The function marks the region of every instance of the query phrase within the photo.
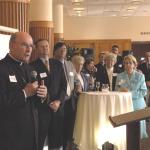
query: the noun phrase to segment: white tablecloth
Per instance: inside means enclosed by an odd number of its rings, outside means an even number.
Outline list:
[[[107,141],[114,144],[115,146],[115,150],[126,150],[126,127],[124,126],[113,128],[108,118],[110,115],[113,116],[121,114],[128,112],[133,111],[133,109],[131,93],[125,92],[85,92],[85,93],[80,94],[78,103],[76,119],[75,123],[74,136],[75,142],[78,146],[80,150],[101,150],[102,148],[102,144],[103,144]]]

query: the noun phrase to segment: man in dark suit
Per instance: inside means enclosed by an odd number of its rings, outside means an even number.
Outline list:
[[[149,93],[147,99],[147,103],[149,107],[150,105],[150,51],[147,51],[145,54],[145,62],[139,65],[138,68],[138,69],[142,71],[145,76],[145,79],[146,83]]]
[[[62,132],[62,126],[63,106],[63,102],[65,98],[66,90],[66,81],[62,65],[58,60],[54,59],[49,59],[49,44],[47,40],[45,39],[39,39],[39,40],[35,42],[36,49],[38,53],[39,58],[33,62],[31,64],[37,72],[38,74],[38,81],[44,80],[45,84],[48,88],[48,92],[50,97],[49,100],[49,105],[46,104],[48,103],[39,103],[39,150],[43,150],[44,141],[47,135],[48,135],[49,150],[50,149],[58,148],[63,144],[60,144],[62,140],[61,134]],[[48,64],[45,63],[49,62],[48,63]]]
[[[116,63],[114,66],[116,69],[123,69],[123,59],[121,55],[119,55],[119,46],[117,45],[113,45],[111,49],[111,52],[116,55],[116,60],[117,58]]]
[[[102,64],[103,67],[105,63],[105,52],[100,52],[99,55],[99,64],[98,62],[95,66],[98,70],[99,66],[100,68]]]
[[[66,60],[67,47],[65,43],[63,42],[57,42],[54,46],[54,58],[58,60],[62,63],[64,70],[65,75],[67,83],[67,88],[66,92],[64,108],[64,112],[63,133],[63,141],[64,139],[63,145],[64,149],[67,149],[67,147],[71,147],[72,141],[73,140],[72,137],[71,128],[70,124],[72,120],[72,102],[73,102],[72,99],[73,94],[74,86],[75,81],[77,81],[77,77],[75,69],[72,63],[72,62]]]
[[[35,77],[31,68],[27,63],[30,57],[32,51],[33,43],[31,36],[27,33],[23,32],[17,32],[11,36],[9,45],[10,51],[4,59],[0,61],[0,100],[0,149],[5,150],[38,150],[38,146],[37,142],[38,136],[38,115],[36,107],[36,101],[43,99],[47,96],[47,90],[46,86],[42,85],[39,86],[37,81],[35,81]]]

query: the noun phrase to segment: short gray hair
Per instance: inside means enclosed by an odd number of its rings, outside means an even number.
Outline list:
[[[74,64],[79,63],[77,64],[82,63],[84,64],[85,60],[84,57],[77,55],[76,55],[72,57],[72,63]]]
[[[117,60],[117,56],[115,54],[111,53],[107,53],[105,56],[105,60],[109,59],[116,62]]]
[[[11,43],[15,41],[17,37],[17,34],[15,33],[11,35],[9,42],[9,49],[10,47]]]

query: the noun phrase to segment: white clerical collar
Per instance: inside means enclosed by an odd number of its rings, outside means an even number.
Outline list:
[[[9,53],[9,56],[14,60],[19,63],[20,66],[22,66],[23,62],[18,60]]]

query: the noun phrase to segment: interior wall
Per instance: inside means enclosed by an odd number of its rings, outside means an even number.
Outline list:
[[[119,17],[74,17],[76,16],[69,17],[64,16],[64,38],[65,40],[69,40],[96,39],[130,39],[133,41],[150,41],[150,17],[131,17],[127,18]]]
[[[127,50],[131,50],[131,40],[129,39],[108,39],[106,40],[65,40],[65,42],[68,46],[76,49],[75,53],[80,53],[82,48],[87,49],[87,48],[92,49],[93,49],[93,55],[95,63],[98,63],[99,59],[99,54],[102,52],[106,53],[110,51],[113,44],[114,45],[118,45],[119,47],[119,53],[122,54],[122,51]]]
[[[144,59],[145,55],[145,52],[150,51],[150,42],[132,42],[132,49],[134,53],[134,56],[136,56],[137,60],[140,60],[142,56]]]

